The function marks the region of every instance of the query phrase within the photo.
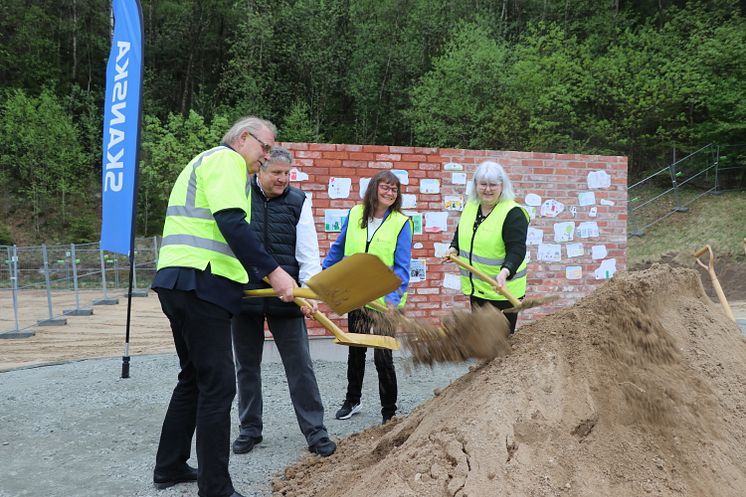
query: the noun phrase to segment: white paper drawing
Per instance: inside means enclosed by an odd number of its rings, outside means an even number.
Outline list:
[[[536,217],[536,207],[534,206],[528,206],[524,205],[523,207],[524,207],[529,215],[530,220],[531,219],[535,219]]]
[[[460,195],[456,196],[444,196],[444,209],[452,211],[462,211],[464,204],[464,200],[463,196]]]
[[[420,242],[416,242],[413,246],[414,249],[421,249],[425,246]]]
[[[578,234],[580,238],[594,238],[599,236],[599,229],[597,224],[594,220],[590,222],[581,222],[578,227]]]
[[[604,259],[607,255],[607,250],[605,245],[596,245],[592,246],[592,259],[595,260]]]
[[[582,243],[573,243],[566,245],[566,250],[568,258],[579,257],[584,255],[584,248]]]
[[[451,163],[445,163],[443,169],[446,171],[461,171],[463,170],[463,166],[459,163],[449,162]]]
[[[597,207],[595,206],[589,210],[589,214],[588,215],[593,218],[597,217]]]
[[[360,199],[363,199],[368,187],[371,178],[360,178],[359,181],[359,193]]]
[[[292,181],[303,181],[307,180],[309,176],[305,173],[301,171],[296,168],[292,168],[289,172],[289,180]]]
[[[557,244],[540,244],[538,247],[538,251],[537,258],[539,261],[552,262],[556,262],[561,260],[561,245]]]
[[[473,181],[469,181],[466,186],[466,190],[465,195],[468,197],[472,195],[474,191],[474,183]]]
[[[444,243],[434,242],[434,251],[435,257],[439,257],[440,258],[445,257],[448,253],[448,252],[450,245],[449,243]]]
[[[606,199],[601,199],[600,202],[601,205],[606,206],[613,206],[615,205],[614,201],[613,201]]]
[[[524,203],[529,206],[536,206],[534,207],[540,206],[542,202],[541,200],[541,196],[540,196],[536,194],[530,193],[525,196]]]
[[[448,212],[425,212],[424,230],[425,232],[432,233],[446,231],[447,227]]]
[[[328,209],[324,211],[325,232],[341,232],[342,223],[343,219],[347,216],[349,210],[341,209]]]
[[[453,173],[452,176],[452,184],[457,185],[465,185],[466,183],[467,177],[466,173]]]
[[[436,179],[421,179],[420,182],[420,193],[427,194],[438,194],[440,191],[440,181]]]
[[[303,192],[305,193],[306,198],[308,201],[310,206],[313,207],[313,192],[307,191]]]
[[[612,258],[603,260],[598,268],[594,271],[595,275],[595,279],[600,280],[605,279],[609,279],[615,274],[616,270],[616,260]]]
[[[528,227],[527,235],[527,239],[526,241],[527,245],[538,245],[543,243],[543,238],[544,232],[540,229],[535,228],[531,227]]]
[[[416,198],[417,198],[415,194],[402,194],[402,207],[403,209],[410,208],[416,208],[416,203],[417,205]]]
[[[581,206],[595,205],[596,201],[594,192],[579,192],[578,195],[578,205]]]
[[[413,231],[413,235],[419,235],[423,233],[423,217],[422,213],[409,211],[402,211],[405,215],[409,216],[412,222]]]
[[[415,283],[425,281],[427,276],[427,266],[426,259],[411,259],[410,264],[410,283]]]
[[[351,185],[351,178],[342,178],[332,177],[329,179],[328,192],[329,198],[332,199],[348,198],[350,193]]]
[[[588,172],[587,181],[588,188],[593,189],[604,189],[610,187],[611,178],[609,174],[602,170],[598,171]]]
[[[566,266],[566,278],[569,280],[577,280],[582,279],[582,266]]]
[[[554,233],[554,242],[563,242],[572,241],[574,233],[575,227],[575,223],[571,221],[567,222],[555,223],[553,227]]]
[[[444,288],[455,290],[461,290],[461,284],[459,275],[448,273],[444,274],[443,285]]]
[[[543,202],[541,206],[541,217],[548,217],[552,218],[558,215],[563,212],[565,207],[563,203],[560,202],[553,199],[550,199]]]
[[[399,178],[401,184],[403,185],[407,185],[409,184],[409,180],[408,171],[406,170],[392,169],[391,172],[398,178]]]

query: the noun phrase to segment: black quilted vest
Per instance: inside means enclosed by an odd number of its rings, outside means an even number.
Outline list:
[[[297,188],[289,186],[282,195],[271,199],[266,198],[257,184],[257,178],[255,174],[251,180],[252,188],[251,227],[263,243],[267,251],[283,269],[299,283],[299,264],[295,257],[296,237],[296,227],[299,220],[305,196],[304,192]],[[303,316],[298,307],[292,302],[286,303],[281,301],[277,298],[254,298],[244,299],[242,306],[242,312],[290,317]],[[252,280],[250,275],[250,282],[244,287],[248,289],[269,288],[268,284],[262,281]]]

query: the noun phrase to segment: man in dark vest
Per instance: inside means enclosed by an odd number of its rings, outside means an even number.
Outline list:
[[[262,417],[261,366],[264,338],[264,323],[266,319],[284,366],[291,398],[299,426],[306,439],[310,451],[328,457],[336,451],[336,444],[330,440],[323,422],[324,410],[310,356],[306,325],[303,313],[293,302],[283,302],[276,298],[243,299],[241,313],[232,319],[232,333],[238,385],[238,408],[240,423],[240,434],[233,444],[234,454],[249,453],[262,439],[263,422]],[[251,179],[252,195],[251,226],[272,257],[301,285],[321,270],[317,235],[309,201],[301,190],[289,185],[289,171],[292,165],[292,156],[287,149],[275,145],[268,159]],[[269,287],[264,282],[250,279],[247,289]]]

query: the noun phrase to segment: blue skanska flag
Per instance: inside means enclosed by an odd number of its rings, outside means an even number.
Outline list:
[[[140,139],[141,115],[141,99],[143,64],[143,42],[141,6],[138,0],[112,0],[114,29],[110,54],[107,66],[104,118],[102,180],[102,215],[101,248],[108,251],[129,255],[133,241]]]

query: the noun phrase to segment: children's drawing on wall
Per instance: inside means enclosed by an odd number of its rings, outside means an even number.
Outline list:
[[[599,267],[594,271],[595,275],[595,279],[599,280],[604,279],[609,279],[615,274],[616,270],[616,260],[612,258],[613,259],[607,259],[602,261]]]
[[[415,194],[403,194],[402,197],[402,209],[408,209],[415,208],[417,204],[416,200],[417,198]]]
[[[580,238],[594,238],[599,237],[599,229],[597,224],[594,220],[589,222],[581,222],[578,227],[577,231]]]
[[[538,245],[543,243],[543,238],[544,232],[540,229],[534,228],[529,226],[527,233],[527,239],[526,241],[527,245]]]
[[[464,204],[464,200],[463,196],[457,195],[459,196],[444,196],[444,209],[452,211],[462,211]]]
[[[530,193],[526,195],[524,199],[524,203],[528,206],[532,206],[536,207],[540,206],[542,202],[540,196],[536,194]]]
[[[466,173],[453,173],[452,176],[452,184],[457,185],[465,185],[467,180],[467,176]]]
[[[575,218],[577,214],[577,210],[576,206],[572,206],[569,208],[569,212],[572,218]]]
[[[426,212],[424,222],[424,231],[430,233],[435,233],[440,232],[447,231],[447,226],[448,212]]]
[[[399,180],[402,185],[409,185],[409,180],[408,171],[406,170],[396,169],[392,169],[391,171]]]
[[[451,290],[455,290],[460,291],[461,289],[460,279],[459,275],[449,273],[445,273],[443,281],[443,287]]]
[[[582,266],[567,266],[565,270],[566,274],[565,277],[569,280],[578,280],[582,279]]]
[[[606,199],[601,199],[599,203],[604,206],[613,206],[615,205],[614,201]]]
[[[452,162],[444,164],[443,169],[446,171],[459,171],[463,170],[463,165],[459,163]]]
[[[588,172],[587,181],[588,188],[593,189],[604,189],[610,187],[611,178],[609,174],[602,170],[598,171]]]
[[[588,216],[593,218],[597,217],[597,207],[595,206],[589,210]]]
[[[423,232],[423,217],[422,213],[417,212],[403,211],[405,215],[409,216],[412,222],[413,230],[413,235],[421,235]]]
[[[410,283],[414,283],[421,282],[426,280],[427,266],[426,259],[412,259],[410,262]]]
[[[445,257],[448,253],[448,252],[450,245],[449,243],[444,243],[434,242],[434,253],[435,257],[441,258]]]
[[[303,181],[308,180],[309,175],[301,171],[296,168],[292,168],[289,172],[289,181]]]
[[[328,192],[329,198],[332,199],[348,198],[350,193],[351,185],[351,178],[342,178],[332,177],[329,179]]]
[[[563,212],[565,207],[563,203],[560,202],[553,199],[547,199],[541,206],[541,217],[549,217],[551,218],[556,217]]]
[[[567,258],[579,257],[584,255],[584,248],[582,243],[573,243],[571,244],[567,244],[566,246]]]
[[[538,247],[537,260],[545,262],[557,262],[561,260],[561,245],[557,244],[540,244]]]
[[[363,199],[369,183],[371,179],[372,178],[360,178],[359,181],[359,195],[360,199]]]
[[[603,259],[608,255],[607,250],[605,245],[593,245],[591,251],[592,249],[592,259],[594,260],[598,260]]]
[[[324,211],[324,216],[325,232],[340,232],[342,224],[343,219],[348,215],[348,210],[342,209],[328,209]]]
[[[575,223],[571,221],[569,222],[565,222],[555,223],[553,227],[554,233],[554,242],[563,242],[572,241],[575,229]]]
[[[596,205],[595,192],[579,192],[578,195],[578,205],[583,206]]]
[[[436,194],[440,193],[440,181],[436,179],[420,179],[420,193],[425,194]]]

